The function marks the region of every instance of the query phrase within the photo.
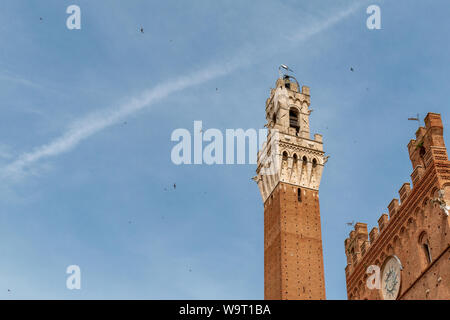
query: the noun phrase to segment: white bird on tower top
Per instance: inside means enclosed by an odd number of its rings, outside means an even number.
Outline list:
[[[281,79],[283,75],[282,74],[282,70],[280,69],[284,69],[286,72],[290,72],[294,73],[294,71],[287,66],[288,65],[282,64],[279,67],[279,71],[280,77]]]

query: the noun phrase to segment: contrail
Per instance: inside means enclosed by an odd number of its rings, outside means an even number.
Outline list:
[[[149,106],[175,92],[200,84],[217,77],[228,74],[239,67],[239,63],[232,62],[224,65],[208,67],[200,71],[162,83],[149,90],[145,91],[139,98],[135,98],[122,105],[116,109],[108,109],[94,112],[85,117],[74,122],[64,134],[47,144],[41,146],[28,153],[23,154],[13,162],[2,168],[1,173],[3,177],[10,177],[20,178],[24,174],[23,169],[28,166],[44,158],[52,157],[70,150],[77,146],[81,141],[106,128],[120,121],[124,118],[144,108]]]
[[[197,72],[164,82],[145,92],[139,97],[135,98],[115,109],[105,109],[94,112],[74,122],[65,133],[46,144],[42,145],[27,153],[22,154],[14,161],[0,169],[0,177],[18,180],[26,175],[24,169],[28,167],[42,159],[52,157],[71,150],[79,144],[83,140],[108,127],[117,123],[127,116],[131,115],[144,108],[148,107],[175,92],[183,90],[190,87],[198,85],[207,81],[230,73],[240,67],[249,65],[255,63],[261,59],[261,55],[256,54],[252,55],[238,55],[228,63],[209,66]],[[355,11],[361,5],[354,5],[305,30],[298,35],[291,38],[292,41],[297,42],[302,41],[328,28],[337,23]],[[257,53],[257,50],[251,50]]]
[[[313,24],[308,28],[306,30],[302,30],[295,35],[291,36],[287,36],[288,39],[292,41],[300,41],[305,40],[331,27],[350,15],[360,8],[362,7],[362,3],[355,3],[355,4],[333,15],[326,20],[318,23]]]

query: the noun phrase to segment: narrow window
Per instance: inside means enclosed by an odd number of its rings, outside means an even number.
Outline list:
[[[420,148],[419,152],[421,163],[422,161],[423,168],[426,168],[425,164],[424,157],[426,153],[426,151],[424,147],[422,146],[424,145],[420,146]]]
[[[301,202],[302,201],[301,192],[301,188],[298,188],[297,191],[298,202]]]
[[[427,259],[428,264],[430,264],[432,262],[431,253],[428,243],[424,243],[423,246],[424,252]]]
[[[296,129],[296,133],[298,133],[300,128],[299,129],[298,112],[296,109],[292,108],[289,111],[289,124],[291,128],[295,128]]]
[[[421,247],[422,252],[425,259],[422,260],[427,263],[425,264],[428,265],[432,262],[431,250],[429,245],[428,236],[426,233],[427,232],[422,232],[420,236],[419,237],[419,243]]]

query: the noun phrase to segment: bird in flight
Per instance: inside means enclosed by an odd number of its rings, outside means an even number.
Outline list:
[[[351,226],[355,225],[354,224],[354,221],[350,222],[347,222],[346,225]]]
[[[173,186],[174,188],[175,189],[176,189],[176,185],[175,182]]]
[[[142,33],[144,33],[144,30],[142,26],[140,29],[141,34]]]
[[[350,69],[350,71],[352,71],[353,73],[354,70],[352,66]]]

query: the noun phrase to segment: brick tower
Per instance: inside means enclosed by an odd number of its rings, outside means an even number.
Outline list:
[[[264,299],[317,299],[325,299],[324,274],[318,190],[324,165],[327,159],[324,154],[321,134],[314,134],[314,140],[310,138],[309,124],[310,108],[310,92],[307,86],[300,88],[296,79],[291,76],[280,76],[266,103],[266,114],[268,133],[267,140],[258,154],[257,176],[253,179],[257,182],[264,204]]]
[[[450,202],[450,162],[448,158],[443,136],[443,126],[440,114],[429,113],[425,118],[425,127],[421,127],[416,131],[416,139],[409,141],[408,149],[413,171],[411,177],[413,187],[408,183],[404,183],[399,191],[399,199],[393,199],[388,206],[389,214],[382,214],[378,221],[378,228],[374,227],[369,234],[365,223],[358,223],[345,241],[345,251],[347,258],[347,265],[345,269],[348,298],[352,300],[363,299],[375,300],[382,299],[396,300],[423,299],[450,299],[450,224],[449,220]],[[379,285],[372,281],[372,275],[379,279]]]

